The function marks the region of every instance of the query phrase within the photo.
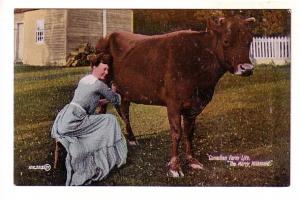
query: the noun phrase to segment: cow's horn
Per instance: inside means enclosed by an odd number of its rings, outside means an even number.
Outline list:
[[[225,19],[224,17],[221,17],[218,19],[219,23],[223,23]]]
[[[257,20],[253,17],[245,19],[246,22],[255,22]]]

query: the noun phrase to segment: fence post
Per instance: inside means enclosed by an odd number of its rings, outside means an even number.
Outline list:
[[[285,46],[285,58],[288,58],[289,57],[288,50],[288,39],[285,35],[285,42],[284,40]]]
[[[271,39],[271,48],[272,56],[270,57],[275,58],[275,49],[274,44],[275,42],[273,36]]]

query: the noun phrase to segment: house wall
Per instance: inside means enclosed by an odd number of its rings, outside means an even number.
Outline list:
[[[67,16],[68,20],[67,21],[67,55],[72,51],[78,48],[80,44],[89,43],[93,46],[95,46],[100,37],[103,36],[103,9],[70,9]],[[133,32],[133,10],[118,10],[106,9],[106,20],[107,24],[106,33],[109,34],[115,31],[120,31],[120,30]]]
[[[66,62],[66,28],[65,24],[66,18],[66,10],[60,9],[43,9],[39,10],[35,10],[27,12],[15,14],[15,31],[17,26],[17,23],[24,22],[23,55],[23,64],[43,66],[44,65],[64,65]],[[36,43],[36,24],[37,20],[44,20],[44,42],[40,43]],[[16,54],[17,48],[16,47],[17,43],[15,42],[15,62],[16,60]],[[15,41],[17,36],[15,33]]]
[[[90,43],[93,45],[95,45],[97,41],[100,37],[101,36],[103,31],[102,28],[103,27],[102,22],[102,10],[96,9],[70,9],[69,11],[68,9],[67,20],[67,45],[66,50],[67,48],[67,54],[76,49],[82,44],[86,43]]]
[[[36,35],[36,21],[38,20],[45,19],[46,15],[46,11],[44,10],[34,10],[36,11],[25,12],[24,15],[24,47],[23,60],[23,64],[36,65],[44,65],[48,56],[49,53],[47,47],[45,43],[36,43],[35,39]]]
[[[107,12],[107,34],[111,34],[112,32],[119,31],[126,31],[133,32],[133,12],[132,10],[128,10],[122,9],[116,10],[108,9]]]
[[[66,38],[67,9],[49,9],[48,11],[47,9],[47,14],[45,20],[45,43],[48,49],[48,56],[47,60],[46,65],[50,65],[61,66],[66,64]]]

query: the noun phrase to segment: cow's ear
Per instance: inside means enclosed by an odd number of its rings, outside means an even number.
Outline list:
[[[217,24],[211,19],[207,19],[207,28],[208,30],[212,30],[217,32],[221,32],[221,27]]]
[[[225,18],[224,17],[220,17],[218,20],[220,25],[223,25],[225,22]]]

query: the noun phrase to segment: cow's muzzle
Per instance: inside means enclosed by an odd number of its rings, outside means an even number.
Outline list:
[[[244,76],[249,76],[253,74],[253,65],[248,63],[243,63],[245,64],[238,64],[235,70],[234,74]]]

